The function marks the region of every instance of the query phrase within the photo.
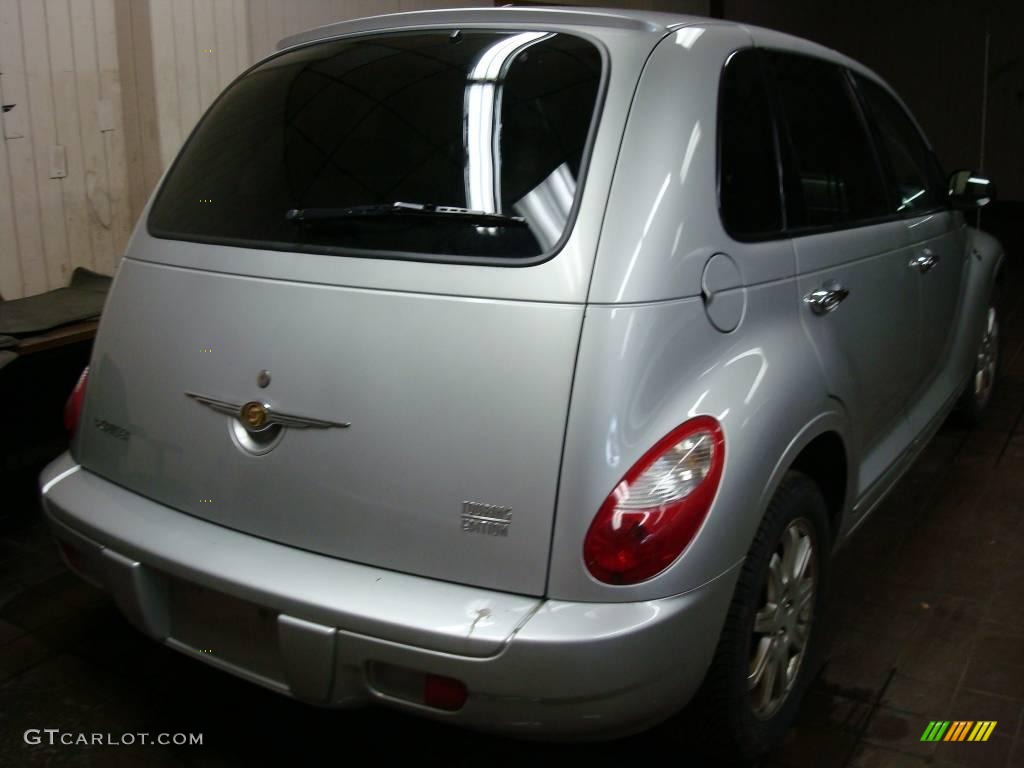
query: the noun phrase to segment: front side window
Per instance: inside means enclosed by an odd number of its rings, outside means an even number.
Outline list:
[[[881,86],[866,78],[856,76],[858,88],[866,104],[878,135],[880,149],[892,182],[890,209],[894,212],[911,214],[935,208],[945,203],[945,188],[943,175],[933,154],[903,107]]]
[[[873,149],[844,71],[832,63],[796,54],[769,52],[782,119],[787,128],[792,158],[792,181],[786,185],[787,216],[790,227],[829,227],[850,225],[885,215],[887,211],[884,186]]]
[[[732,53],[726,64],[721,80],[719,110],[719,189],[721,216],[726,229],[733,237],[754,238],[779,232],[783,227],[779,172],[772,112],[757,51],[752,48]]]
[[[370,35],[317,43],[276,56],[245,74],[218,99],[197,127],[166,178],[149,217],[149,231],[156,237],[318,253],[523,262],[551,251],[567,231],[577,198],[602,78],[602,56],[594,44],[573,35],[540,32],[435,30]]]

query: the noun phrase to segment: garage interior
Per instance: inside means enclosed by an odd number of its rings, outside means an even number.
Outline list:
[[[223,87],[287,35],[332,21],[398,11],[483,4],[417,0],[0,0],[0,96],[4,142],[0,157],[0,317],[8,301],[56,294],[75,306],[70,322],[36,333],[0,337],[0,436],[0,765],[85,765],[220,766],[305,761],[314,755],[363,756],[455,766],[577,760],[600,766],[668,756],[684,765],[702,765],[664,729],[599,746],[530,744],[472,733],[380,709],[337,711],[310,708],[195,662],[143,637],[122,618],[111,599],[66,570],[42,521],[35,480],[43,466],[67,447],[60,409],[89,355],[103,293],[146,200],[192,127]],[[921,0],[845,3],[804,0],[620,0],[578,3],[698,14],[783,30],[837,49],[874,69],[900,93],[921,123],[945,169],[979,168],[997,183],[998,200],[980,213],[977,224],[1003,241],[1008,261],[1000,296],[1003,338],[1001,378],[981,427],[946,424],[885,502],[837,557],[829,605],[827,657],[785,743],[758,766],[1024,766],[1024,430],[1024,271],[1020,266],[1024,189],[1024,4],[1011,0]],[[28,746],[22,734],[33,728],[109,733],[174,731],[204,734],[203,746]],[[930,721],[998,721],[986,743],[939,743],[921,740]]]

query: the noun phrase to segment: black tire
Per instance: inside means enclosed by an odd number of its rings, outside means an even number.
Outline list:
[[[804,694],[820,667],[821,623],[822,607],[827,588],[832,544],[826,503],[818,485],[806,475],[793,471],[785,476],[770,503],[741,570],[727,617],[711,666],[693,703],[682,715],[692,728],[698,723],[700,739],[694,742],[715,757],[738,761],[756,758],[780,743],[795,717]],[[788,535],[791,525],[811,540],[816,570],[813,595],[805,600],[812,607],[804,647],[791,685],[773,709],[763,710],[760,716],[755,712],[754,694],[763,693],[765,686],[752,692],[748,688],[748,676],[754,663],[755,648],[763,648],[765,642],[789,645],[789,633],[774,639],[779,630],[774,629],[754,638],[754,618],[766,604],[770,566],[773,556],[782,552],[784,532]]]
[[[1001,355],[1001,336],[999,323],[1000,317],[996,296],[994,293],[989,302],[982,338],[978,340],[978,348],[972,368],[972,374],[954,410],[955,420],[965,427],[975,427],[980,424],[990,403],[999,378]],[[986,374],[981,370],[985,365],[986,355],[991,355],[991,368]],[[979,387],[979,376],[984,381],[986,376],[990,379],[985,387]]]

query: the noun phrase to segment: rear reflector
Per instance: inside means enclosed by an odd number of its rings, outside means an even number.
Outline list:
[[[424,679],[423,696],[423,702],[426,706],[447,711],[456,711],[462,708],[468,697],[467,689],[464,683],[455,679],[431,674],[427,674]]]
[[[468,697],[468,692],[465,684],[459,680],[422,671],[375,661],[368,665],[368,682],[373,689],[384,695],[439,710],[453,712],[462,708]]]

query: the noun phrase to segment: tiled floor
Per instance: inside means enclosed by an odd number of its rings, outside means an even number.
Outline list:
[[[1024,306],[1019,302],[1004,314],[1004,364],[1002,384],[984,426],[970,432],[946,425],[898,488],[837,558],[829,622],[830,656],[782,748],[763,763],[767,767],[1024,766],[1024,370]],[[108,599],[66,572],[57,560],[29,494],[0,531],[0,766],[82,765],[215,766],[311,762],[319,754],[344,764],[366,753],[427,765],[505,765],[577,760],[592,765],[620,765],[653,758],[693,766],[691,755],[661,731],[606,745],[553,747],[494,739],[379,710],[335,711],[311,709],[230,677],[146,640],[122,620]],[[56,728],[73,733],[203,732],[202,747],[112,746],[26,746],[22,734],[29,728]],[[937,720],[998,720],[987,743],[920,742],[928,721]]]

